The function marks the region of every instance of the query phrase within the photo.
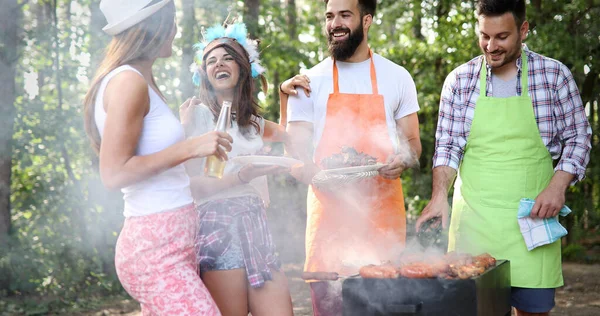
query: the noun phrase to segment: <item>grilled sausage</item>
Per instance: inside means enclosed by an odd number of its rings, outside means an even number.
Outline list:
[[[394,266],[390,264],[385,264],[387,265],[383,265],[379,266],[380,268],[383,272],[385,277],[388,278],[398,278],[400,274],[398,269]]]
[[[414,263],[405,265],[400,268],[400,273],[403,277],[410,278],[430,278],[434,277],[438,274],[435,273],[432,265],[420,262],[416,262]]]
[[[364,266],[359,269],[359,275],[363,278],[385,278],[383,270],[379,269],[378,266],[372,265],[366,265],[368,266]]]
[[[329,281],[333,281],[338,280],[339,276],[338,273],[334,272],[309,272],[307,271],[302,273],[302,276],[301,276],[303,280],[312,280]]]
[[[433,277],[447,274],[450,268],[448,263],[442,260],[437,260],[431,263],[432,274],[433,272]]]
[[[359,275],[364,278],[396,278],[400,275],[398,271],[393,265],[382,265],[378,266],[374,265],[368,265],[360,268]]]
[[[496,259],[489,254],[488,253],[484,253],[474,257],[473,260],[477,265],[481,265],[485,267],[485,269],[492,267],[496,265]]]
[[[456,273],[460,279],[467,279],[480,275],[484,272],[485,272],[485,267],[479,265],[473,264],[466,264],[468,265],[464,265],[457,268]]]

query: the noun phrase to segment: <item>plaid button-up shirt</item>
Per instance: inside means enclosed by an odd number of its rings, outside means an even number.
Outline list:
[[[555,169],[564,171],[574,175],[576,180],[584,179],[586,165],[590,159],[589,155],[591,147],[591,130],[577,86],[569,69],[558,61],[535,53],[522,46],[528,59],[528,78],[529,94],[533,102],[534,112],[541,137],[553,159],[560,159]],[[458,169],[463,156],[474,114],[476,102],[480,94],[479,83],[479,73],[483,60],[483,56],[478,56],[450,73],[446,79],[441,94],[433,167],[446,166]],[[518,67],[517,84],[517,94],[521,95],[521,56],[516,62]],[[492,96],[491,76],[487,77],[487,96]],[[492,73],[488,64],[488,74]]]

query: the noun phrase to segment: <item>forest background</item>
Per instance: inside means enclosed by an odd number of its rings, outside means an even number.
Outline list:
[[[98,8],[99,0],[0,0],[0,312],[37,314],[87,308],[99,298],[124,294],[114,271],[114,246],[123,221],[121,193],[104,190],[98,175],[98,162],[90,147],[83,130],[82,100],[109,37],[100,30],[107,23]],[[410,227],[430,197],[432,157],[440,91],[445,77],[452,69],[479,54],[475,26],[474,1],[442,0],[381,0],[369,36],[371,49],[407,69],[413,77],[418,89],[420,130],[423,149],[419,170],[406,171],[402,177]],[[188,67],[192,61],[192,45],[200,40],[202,30],[231,16],[246,22],[252,37],[260,39],[261,58],[270,84],[269,93],[259,95],[265,118],[277,121],[279,116],[278,93],[279,83],[327,57],[326,40],[323,34],[324,3],[312,0],[176,0],[178,28],[173,57],[158,61],[154,73],[174,112],[183,101],[195,93]],[[600,262],[600,180],[598,134],[598,103],[600,99],[600,23],[593,22],[600,14],[600,0],[529,0],[528,19],[531,25],[526,44],[534,51],[559,60],[569,67],[577,82],[593,130],[592,151],[586,179],[567,190],[567,204],[575,212],[561,220],[570,233],[563,241],[563,260],[586,262]],[[286,176],[270,178],[271,199],[269,218],[283,263],[303,261],[303,237],[306,219],[305,202],[306,187]],[[436,242],[443,248],[443,236]]]

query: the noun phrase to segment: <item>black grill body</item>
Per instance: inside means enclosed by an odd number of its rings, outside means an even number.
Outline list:
[[[344,280],[342,288],[343,304],[343,316],[388,315],[405,315],[438,316],[450,315],[463,316],[505,316],[511,314],[510,299],[511,288],[510,283],[510,263],[506,260],[498,260],[496,266],[477,277],[465,280],[427,279],[411,279],[402,277],[395,279],[375,279],[351,278]]]

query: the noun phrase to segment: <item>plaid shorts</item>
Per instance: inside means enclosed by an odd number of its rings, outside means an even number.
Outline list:
[[[271,269],[279,270],[280,264],[276,254],[276,249],[267,225],[266,209],[263,202],[258,196],[250,195],[238,197],[209,201],[197,207],[200,218],[200,224],[198,240],[197,255],[200,271],[223,270],[245,268],[249,284],[254,288],[262,287],[265,281],[272,279]]]

